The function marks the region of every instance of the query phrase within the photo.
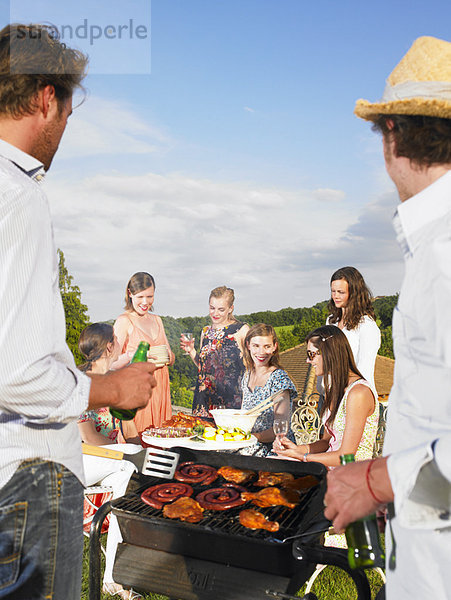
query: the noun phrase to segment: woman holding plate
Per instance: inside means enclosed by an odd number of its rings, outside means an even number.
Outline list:
[[[152,360],[152,348],[157,346],[155,358],[158,364],[161,360],[161,346],[167,347],[166,362],[170,366],[174,361],[174,355],[171,350],[167,339],[162,321],[158,315],[152,314],[155,292],[155,282],[153,276],[146,272],[137,272],[130,279],[126,286],[125,299],[125,312],[118,317],[114,325],[114,330],[121,348],[122,353],[126,353],[129,361],[142,340],[150,344],[149,356]],[[148,404],[145,408],[138,410],[133,421],[122,421],[123,435],[119,434],[119,438],[122,442],[124,437],[132,437],[134,433],[137,442],[142,432],[149,428],[158,427],[165,421],[171,418],[172,413],[168,367],[165,365],[155,371],[154,375],[157,381],[157,385]],[[113,366],[123,366],[117,363]]]

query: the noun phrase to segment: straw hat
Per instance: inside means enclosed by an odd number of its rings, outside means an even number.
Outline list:
[[[357,116],[366,120],[374,120],[381,114],[392,114],[419,115],[446,118],[451,118],[451,43],[432,37],[420,37],[413,44],[409,50],[392,72],[388,78],[383,96],[380,102],[372,103],[366,100],[358,100],[354,111]]]

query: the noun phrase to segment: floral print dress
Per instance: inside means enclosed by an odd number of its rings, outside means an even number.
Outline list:
[[[199,356],[198,375],[193,403],[193,415],[208,416],[210,409],[219,408],[241,408],[241,392],[240,383],[244,370],[244,365],[241,355],[241,351],[234,336],[245,323],[236,322],[227,326],[215,329],[211,326],[206,326],[202,332],[203,336]]]
[[[96,431],[105,436],[105,444],[112,443],[116,443],[119,431],[118,427],[118,423],[111,414],[108,407],[104,407],[96,410],[90,410],[86,411],[79,417],[78,422],[81,423],[89,421],[93,421],[95,426]]]

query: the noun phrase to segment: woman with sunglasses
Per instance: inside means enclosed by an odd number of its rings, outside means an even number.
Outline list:
[[[379,408],[377,396],[369,382],[363,378],[356,366],[351,348],[345,335],[339,328],[332,325],[326,325],[315,330],[306,336],[307,348],[307,360],[314,368],[317,376],[322,376],[325,384],[325,397],[321,412],[324,431],[321,439],[310,444],[296,445],[285,437],[277,438],[272,446],[280,458],[293,458],[307,462],[319,462],[329,467],[340,466],[340,455],[353,453],[357,461],[372,458],[379,418]]]
[[[381,334],[375,320],[375,315],[372,302],[372,295],[360,272],[353,267],[348,266],[339,269],[333,273],[330,281],[331,295],[328,307],[330,313],[326,325],[335,325],[342,330],[346,336],[351,347],[357,368],[374,388],[374,371],[376,358],[381,342]]]

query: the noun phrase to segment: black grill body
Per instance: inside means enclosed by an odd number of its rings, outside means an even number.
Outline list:
[[[134,491],[111,502],[111,507],[118,520],[124,542],[118,546],[113,572],[114,580],[126,586],[162,594],[172,599],[187,600],[253,600],[294,594],[312,574],[317,563],[336,564],[348,571],[345,552],[325,548],[320,544],[321,534],[317,531],[328,527],[323,515],[323,501],[327,469],[319,463],[281,460],[181,448],[172,448],[180,454],[180,462],[193,461],[219,468],[225,465],[257,471],[288,472],[295,476],[314,475],[321,483],[303,494],[299,505],[292,509],[285,507],[257,508],[269,518],[279,522],[280,528],[277,534],[261,530],[252,531],[240,525],[238,519],[239,512],[251,504],[225,511],[205,511],[201,522],[192,524],[165,518],[160,511],[141,502],[140,495],[148,487],[168,480],[139,476]],[[99,586],[95,576],[90,582],[90,600],[97,600],[96,591]],[[363,588],[368,587],[365,575],[349,573],[355,579],[362,579]],[[97,551],[93,544],[90,562],[97,563]],[[101,507],[93,521],[103,520]],[[251,491],[259,490],[251,483],[244,486]],[[210,487],[217,487],[223,480],[219,477]],[[194,486],[194,496],[205,486]],[[359,600],[371,597],[359,591]]]

